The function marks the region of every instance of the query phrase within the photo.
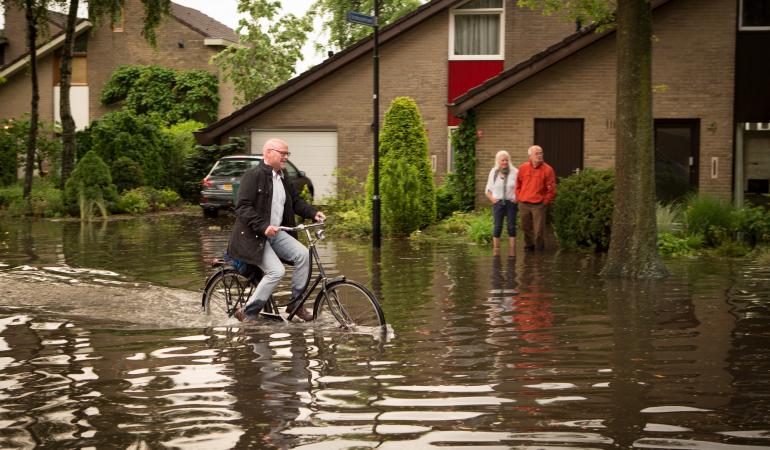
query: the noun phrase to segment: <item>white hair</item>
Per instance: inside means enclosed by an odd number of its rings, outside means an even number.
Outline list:
[[[501,150],[496,153],[495,160],[495,169],[499,170],[500,168],[500,162],[503,157],[507,157],[510,167],[512,164],[510,156],[508,152],[504,150]]]
[[[541,147],[538,145],[532,145],[534,146],[529,147],[527,152],[528,154],[528,156],[532,156],[533,152],[536,150],[538,150],[543,151],[542,147]]]

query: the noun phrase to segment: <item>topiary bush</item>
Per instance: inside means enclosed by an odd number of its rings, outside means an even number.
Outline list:
[[[457,205],[458,210],[468,212],[473,210],[475,206],[475,184],[476,156],[475,147],[478,140],[475,111],[470,110],[466,115],[460,125],[451,136],[452,142],[455,152],[455,172],[448,174],[446,184],[452,194]]]
[[[436,215],[436,199],[431,164],[428,152],[428,142],[422,117],[414,100],[407,97],[398,97],[393,100],[385,116],[380,137],[379,159],[383,174],[381,194],[383,206],[383,223],[396,226],[385,231],[400,235],[407,235],[434,222]],[[373,174],[371,169],[367,180],[366,193],[367,209],[371,211],[371,201],[373,190]],[[387,206],[388,202],[402,207]],[[404,170],[402,174],[395,173],[398,170]],[[406,194],[409,199],[400,198]],[[386,172],[391,174],[388,180]]]
[[[64,196],[65,204],[73,210],[76,205],[79,210],[81,220],[91,220],[94,216],[97,208],[103,217],[107,217],[108,203],[117,199],[117,191],[114,185],[107,165],[94,151],[90,151],[80,159],[65,185]]]
[[[586,169],[578,173],[562,179],[559,185],[558,194],[553,204],[554,228],[561,247],[571,249],[586,249],[596,251],[605,251],[609,248],[612,213],[613,209],[614,173],[609,170]]]

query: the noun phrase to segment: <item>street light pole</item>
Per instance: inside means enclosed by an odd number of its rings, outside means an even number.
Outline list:
[[[373,159],[373,181],[374,187],[372,203],[372,244],[374,248],[379,248],[381,244],[381,224],[380,219],[381,205],[381,201],[379,193],[379,0],[374,0],[373,70]]]

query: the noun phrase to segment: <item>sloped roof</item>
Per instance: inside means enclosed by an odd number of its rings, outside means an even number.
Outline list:
[[[192,8],[180,5],[172,2],[170,9],[171,15],[180,22],[201,34],[209,38],[218,39],[223,39],[235,43],[239,42],[238,37],[234,30],[201,12]]]
[[[370,35],[329,58],[322,63],[308,70],[241,108],[205,128],[194,133],[198,142],[204,145],[209,145],[215,143],[217,138],[270,108],[296,93],[329,75],[342,67],[373,50],[373,35]],[[441,12],[465,0],[432,0],[381,29],[379,33],[379,43],[383,44],[395,38]]]
[[[459,118],[469,110],[485,102],[500,93],[522,82],[530,77],[563,60],[601,39],[614,33],[616,29],[609,29],[598,33],[595,26],[589,26],[572,34],[563,40],[551,46],[539,53],[477,86],[455,99],[449,106],[449,112]],[[653,0],[652,5],[653,10],[673,0]]]

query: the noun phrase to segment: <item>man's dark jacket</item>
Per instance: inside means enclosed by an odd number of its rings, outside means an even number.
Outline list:
[[[232,258],[256,265],[261,263],[266,237],[264,233],[270,222],[273,188],[272,173],[273,169],[261,160],[258,166],[246,172],[241,179],[236,202],[236,220],[230,238],[227,252]],[[291,227],[296,225],[295,214],[308,219],[313,219],[318,210],[305,202],[296,191],[284,170],[282,174],[282,180],[286,194],[286,198],[281,225]]]

